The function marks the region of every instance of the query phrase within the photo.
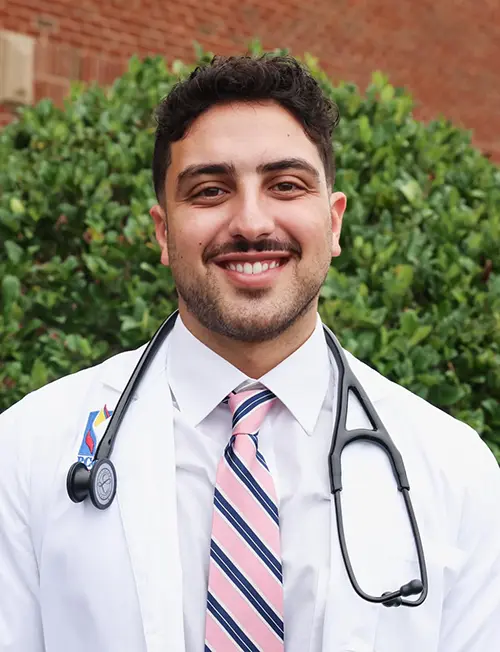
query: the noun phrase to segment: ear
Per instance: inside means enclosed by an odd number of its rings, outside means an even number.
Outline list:
[[[339,192],[333,192],[330,198],[331,215],[332,225],[332,257],[336,257],[340,255],[341,251],[340,242],[340,237],[343,217],[346,207],[347,201],[346,194]]]
[[[161,263],[166,266],[169,266],[169,260],[167,238],[167,224],[165,210],[158,204],[150,208],[150,215],[152,216],[155,226],[155,232],[157,241],[161,249]]]

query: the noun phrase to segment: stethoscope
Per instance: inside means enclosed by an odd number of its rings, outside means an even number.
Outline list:
[[[420,606],[424,601],[428,592],[427,568],[420,535],[409,493],[410,488],[402,458],[366,394],[350,368],[340,345],[331,331],[323,324],[327,344],[337,363],[339,376],[338,381],[339,392],[334,430],[329,455],[329,472],[331,492],[334,498],[338,534],[342,555],[349,578],[355,592],[363,599],[386,606]],[[382,447],[390,460],[396,482],[404,500],[413,535],[419,563],[420,579],[414,579],[393,592],[386,592],[379,596],[372,596],[361,589],[355,577],[346,545],[340,496],[342,489],[341,455],[347,445],[361,439]],[[177,310],[161,325],[145,349],[116,405],[104,436],[99,443],[91,469],[81,462],[74,463],[69,470],[67,477],[67,492],[73,502],[81,502],[89,496],[94,506],[101,510],[107,509],[113,501],[116,491],[116,471],[110,459],[119,429],[135,390],[160,347],[172,329],[178,314]],[[346,431],[346,423],[349,391],[353,392],[371,423],[372,431],[364,428]],[[419,595],[414,601],[405,597]]]

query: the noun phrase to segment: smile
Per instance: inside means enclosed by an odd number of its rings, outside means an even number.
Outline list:
[[[238,263],[228,262],[223,266],[227,269],[248,275],[253,275],[260,274],[284,264],[287,261],[281,260],[267,260],[265,261],[258,261],[254,263],[247,262],[243,263]]]
[[[215,261],[220,270],[222,270],[227,280],[235,287],[248,290],[262,290],[272,288],[287,267],[291,259],[289,255],[281,255],[278,253],[274,259],[268,254],[259,256],[255,254],[250,255],[235,255],[219,261]]]

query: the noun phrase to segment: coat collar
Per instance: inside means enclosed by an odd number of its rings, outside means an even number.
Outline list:
[[[145,344],[134,350],[126,351],[116,355],[104,362],[101,367],[100,379],[103,385],[122,393],[128,381],[146,348],[148,344]],[[158,357],[164,352],[165,343],[153,361],[151,366],[161,366],[161,359]],[[136,400],[140,396],[143,390],[142,383],[134,390],[133,399]]]

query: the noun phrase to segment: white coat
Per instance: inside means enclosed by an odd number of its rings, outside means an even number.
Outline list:
[[[109,510],[99,511],[88,501],[74,505],[66,495],[66,471],[77,458],[88,413],[104,406],[113,409],[144,347],[115,356],[102,364],[67,377],[34,392],[0,416],[0,652],[184,652],[181,569],[177,527],[175,465],[172,425],[173,410],[164,367],[165,351],[162,347],[137,391],[121,427],[113,455],[118,478],[117,496]],[[405,460],[428,565],[429,595],[422,606],[415,608],[388,608],[361,600],[351,588],[341,556],[332,501],[330,573],[323,573],[319,588],[326,600],[322,650],[328,652],[494,652],[500,649],[500,474],[494,458],[472,430],[384,378],[346,352],[348,360]],[[385,456],[377,446],[355,443],[344,452],[344,491],[342,500],[348,544],[361,588],[379,594],[419,577],[416,556],[403,504]],[[349,409],[349,428],[364,425],[364,415],[354,400]],[[98,440],[106,430],[107,421],[97,427]]]

